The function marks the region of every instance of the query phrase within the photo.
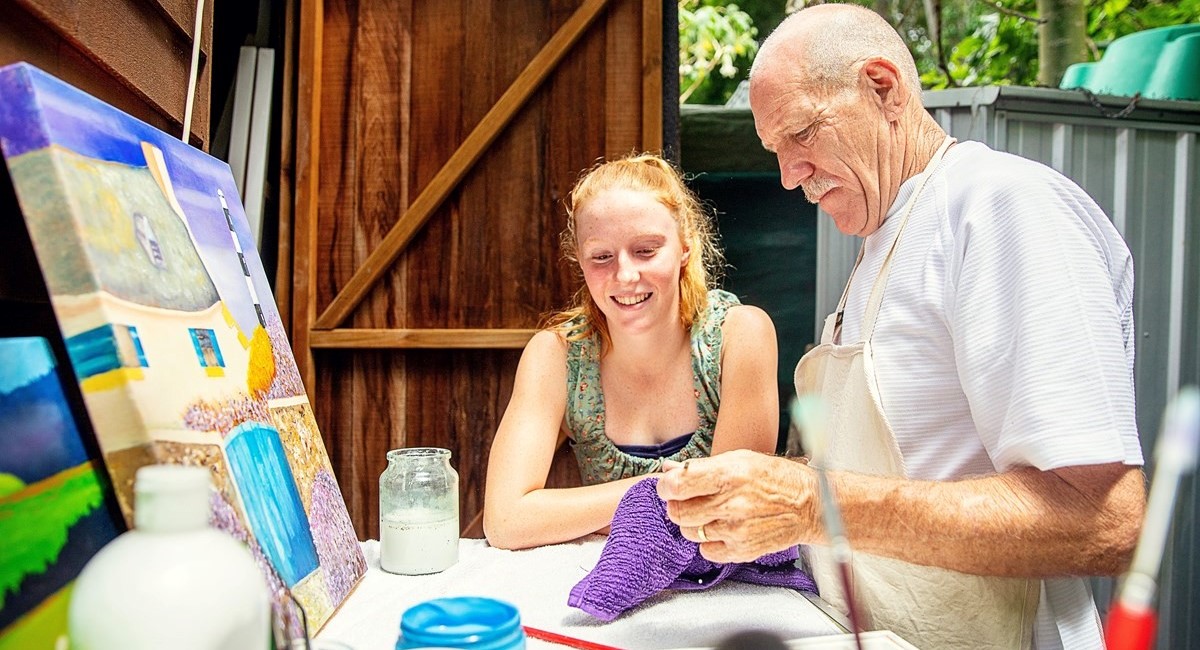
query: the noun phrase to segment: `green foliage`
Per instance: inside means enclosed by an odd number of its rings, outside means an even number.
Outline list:
[[[1106,0],[1093,2],[1089,10],[1088,31],[1091,38],[1099,47],[1106,46],[1113,40],[1121,36],[1151,28],[1200,22],[1200,0],[1179,0],[1151,2],[1131,0]]]
[[[1038,64],[1038,13],[1036,0],[982,0],[975,2],[940,2],[943,56],[931,38],[923,0],[848,0],[875,9],[886,6],[888,19],[901,32],[913,53],[924,87],[934,89],[962,86],[1005,85],[1037,86]],[[757,50],[755,16],[766,33],[778,23],[785,0],[740,0],[738,4],[720,0],[679,0],[681,103],[724,103],[744,77]],[[1099,60],[1107,46],[1116,38],[1147,29],[1200,22],[1200,0],[1087,0],[1087,33],[1092,60]]]
[[[82,517],[101,506],[103,499],[102,488],[95,469],[85,465],[82,472],[65,472],[35,485],[45,485],[44,489],[35,489],[28,497],[20,498],[14,494],[0,504],[0,538],[5,546],[4,560],[0,565],[0,609],[9,593],[15,593],[26,575],[44,572],[57,558],[66,543],[68,530]]]
[[[998,12],[989,12],[976,17],[970,33],[953,45],[947,45],[945,68],[935,60],[918,61],[918,68],[922,71],[922,83],[928,88],[943,88],[952,86],[1015,85],[1035,85],[1038,72],[1038,38],[1035,20]],[[1008,1],[1012,10],[1030,15],[1036,13],[1033,0]],[[953,42],[945,37],[942,43]]]
[[[1035,0],[992,0],[968,5],[978,13],[962,15],[958,24],[943,20],[943,42],[946,46],[945,66],[939,63],[924,26],[916,27],[926,47],[912,47],[925,87],[935,89],[959,86],[1007,85],[1037,86],[1038,56],[1037,8]],[[1102,57],[1104,48],[1116,38],[1147,29],[1172,25],[1200,22],[1200,0],[1089,0],[1087,7],[1087,35],[1093,61]]]
[[[714,0],[679,0],[680,103],[722,104],[732,95],[740,80],[744,79],[758,47],[755,37],[758,33],[750,16],[735,4],[727,4]]]

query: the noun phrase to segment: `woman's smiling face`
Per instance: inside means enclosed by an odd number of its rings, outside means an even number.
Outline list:
[[[610,189],[597,194],[576,210],[576,230],[578,259],[590,294],[605,316],[610,328],[629,331],[644,330],[663,322],[677,323],[679,319],[679,284],[681,269],[688,256],[682,245],[678,225],[671,211],[649,192],[624,189]]]

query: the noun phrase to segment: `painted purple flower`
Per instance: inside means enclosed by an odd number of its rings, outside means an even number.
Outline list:
[[[367,566],[335,478],[327,471],[322,469],[316,472],[313,482],[309,520],[315,546],[330,598],[335,605],[341,603],[348,595],[360,577],[366,572]]]

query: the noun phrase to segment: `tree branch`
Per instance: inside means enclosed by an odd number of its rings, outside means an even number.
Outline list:
[[[999,0],[984,0],[986,4],[990,5],[1003,14],[1029,21],[1039,25],[1048,22],[1044,19],[1022,13],[1004,6]]]
[[[946,77],[947,86],[955,86],[959,85],[953,78],[950,71],[944,44],[944,32],[942,22],[942,5],[940,0],[923,0],[926,17],[926,21],[932,43],[936,52],[936,62],[939,69]]]

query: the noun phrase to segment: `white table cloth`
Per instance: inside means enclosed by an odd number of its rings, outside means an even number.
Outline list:
[[[757,629],[770,631],[784,639],[812,639],[788,646],[821,648],[854,647],[852,640],[845,647],[846,632],[820,599],[791,589],[725,581],[704,591],[664,591],[608,624],[566,604],[569,591],[597,563],[606,537],[592,536],[574,542],[519,551],[508,551],[489,547],[485,540],[461,539],[458,563],[441,573],[423,576],[398,576],[380,570],[378,540],[362,542],[370,571],[317,636],[317,640],[340,641],[357,650],[393,650],[397,641],[401,616],[408,607],[433,598],[456,596],[484,596],[506,601],[518,607],[523,625],[629,650],[714,647],[738,630]],[[866,634],[865,648],[912,648],[893,635],[883,632]],[[527,647],[562,650],[563,646],[530,638]]]

